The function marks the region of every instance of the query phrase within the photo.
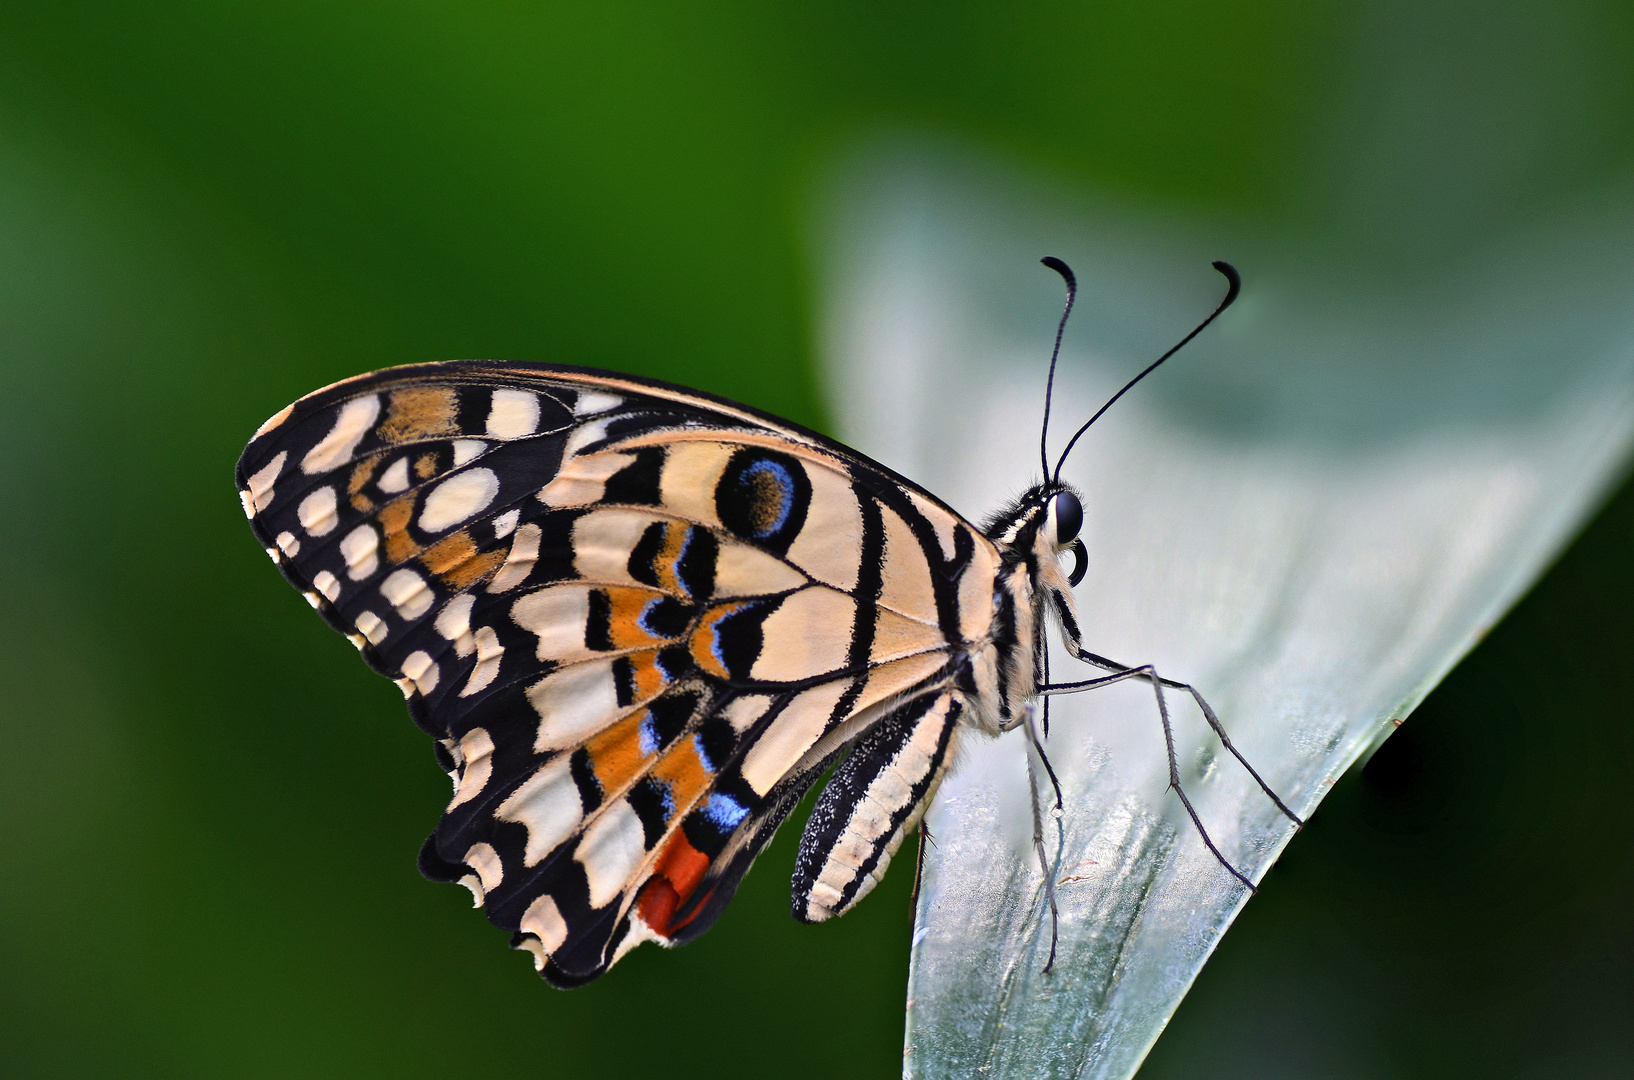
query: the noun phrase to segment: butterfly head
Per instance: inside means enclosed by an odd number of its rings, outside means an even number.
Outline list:
[[[1007,510],[996,516],[986,530],[987,536],[1019,553],[1031,555],[1034,566],[1045,567],[1057,565],[1061,555],[1071,550],[1074,557],[1073,569],[1067,575],[1070,585],[1077,586],[1087,569],[1087,553],[1079,536],[1083,521],[1083,509],[1080,494],[1062,481],[1051,480],[1031,488]]]
[[[1083,521],[1082,503],[1077,493],[1071,488],[1057,482],[1051,484],[1042,494],[1044,501],[1042,519],[1034,540],[1035,554],[1041,566],[1055,566],[1062,554],[1070,551],[1073,556],[1073,568],[1068,574],[1068,585],[1075,586],[1082,580],[1087,568],[1088,559],[1085,547],[1079,536]]]

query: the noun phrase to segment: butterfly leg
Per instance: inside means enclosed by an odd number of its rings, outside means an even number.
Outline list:
[[[1163,692],[1167,680],[1162,679],[1150,664],[1117,671],[1113,674],[1099,678],[1044,686],[1037,692],[1046,697],[1061,694],[1087,691],[1134,679],[1150,682],[1154,690],[1165,741],[1169,778],[1169,787],[1174,790],[1205,844],[1220,864],[1253,892],[1257,892],[1256,886],[1227,860],[1213,842],[1180,782],[1172,725]]]
[[[1200,709],[1206,721],[1228,751],[1250,775],[1282,813],[1297,826],[1303,827],[1304,819],[1293,813],[1234,745],[1213,709],[1192,685],[1167,679],[1159,679],[1162,686],[1183,691],[1190,695]],[[1076,659],[1107,671],[1126,675],[1138,669],[1092,653],[1083,647],[1080,633],[1070,604],[1065,597],[1058,593],[1052,597],[1052,604],[1061,625],[1065,645]],[[1085,684],[1084,689],[1093,688]]]
[[[1043,823],[1032,753],[1027,758],[1030,799],[1033,825],[1033,842],[1043,877],[1043,882],[1051,916],[1051,936],[1049,954],[1043,969],[1045,975],[1052,970],[1058,941],[1058,907],[1054,889],[1054,869],[1046,856]],[[1056,793],[1056,817],[1059,831],[1059,816],[1062,805],[1060,786],[1046,756],[1034,720],[1030,706],[1023,721],[1029,746],[1043,764]]]
[[[1252,765],[1226,733],[1226,725],[1222,724],[1213,708],[1191,683],[1178,683],[1170,678],[1160,678],[1160,683],[1171,690],[1182,690],[1189,694],[1203,712],[1203,718],[1219,738],[1222,744],[1253,779],[1268,798],[1295,825],[1303,828],[1306,821],[1290,810],[1287,805]],[[1095,654],[1084,649],[1078,649],[1077,659],[1109,672],[1130,673],[1142,670]],[[1092,690],[1092,686],[1085,686],[1085,690]],[[1073,683],[1061,683],[1067,687]],[[1089,680],[1095,683],[1099,680]]]
[[[910,933],[917,931],[917,905],[922,879],[927,844],[935,844],[930,832],[922,817],[917,831],[918,837],[915,874],[910,899]]]

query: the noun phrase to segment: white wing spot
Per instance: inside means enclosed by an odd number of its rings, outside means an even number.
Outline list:
[[[518,528],[506,560],[487,588],[488,593],[495,594],[502,593],[522,583],[531,574],[537,559],[542,533],[539,526],[531,523]]]
[[[409,462],[406,456],[392,463],[381,475],[377,481],[377,485],[381,491],[390,494],[397,494],[407,489],[410,483],[408,472]]]
[[[528,831],[523,864],[533,867],[571,836],[582,820],[583,804],[579,790],[569,771],[570,755],[558,755],[522,783],[494,812],[498,819],[523,824]]]
[[[297,556],[300,549],[300,541],[290,531],[283,531],[275,539],[275,544],[286,556],[292,559]]]
[[[488,450],[489,444],[484,441],[476,439],[461,439],[453,442],[452,446],[454,467],[459,467],[475,460]]]
[[[467,874],[459,879],[458,884],[464,886],[471,892],[473,899],[473,908],[479,908],[483,906],[485,901],[485,896],[481,888],[480,879],[474,874]]]
[[[373,525],[365,524],[359,526],[346,535],[340,543],[339,548],[347,566],[348,577],[355,581],[363,580],[373,574],[378,567],[378,553],[379,539]]]
[[[387,624],[372,612],[365,610],[358,615],[354,621],[357,628],[370,644],[377,647],[386,639],[389,631]]]
[[[574,859],[583,866],[588,880],[591,908],[603,908],[618,898],[645,857],[644,831],[639,817],[626,799],[622,799],[600,815],[586,831],[574,853]]]
[[[462,861],[476,871],[485,893],[497,888],[503,880],[503,865],[499,855],[495,848],[486,842],[479,842],[470,848]]]
[[[674,947],[674,942],[654,931],[641,917],[637,911],[630,911],[630,928],[616,947],[613,957],[609,962],[609,967],[639,945],[650,940],[666,948]]]
[[[298,515],[301,525],[309,535],[316,537],[325,535],[334,529],[338,523],[336,493],[334,488],[326,486],[311,492],[298,506]]]
[[[494,745],[487,731],[482,728],[474,728],[462,737],[454,750],[462,762],[462,769],[457,780],[453,797],[446,809],[450,811],[481,793],[491,776]]]
[[[248,482],[249,499],[257,512],[264,511],[274,498],[274,485],[287,458],[287,451],[280,451],[268,464],[249,477]]]
[[[620,396],[600,391],[585,391],[579,393],[573,410],[576,417],[588,416],[608,411],[622,404],[623,400]]]
[[[495,539],[502,539],[516,529],[521,513],[520,509],[514,509],[497,516],[493,521]]]
[[[457,474],[441,483],[427,495],[418,523],[420,529],[427,533],[438,533],[470,518],[490,505],[498,494],[499,482],[497,475],[490,469],[476,468]]]
[[[531,435],[536,431],[540,417],[540,405],[537,395],[531,392],[512,389],[497,389],[493,391],[491,407],[486,426],[488,434],[501,439],[514,439]]]
[[[498,675],[502,656],[505,651],[492,627],[479,627],[474,634],[477,657],[477,662],[460,697],[467,697],[485,689]]]
[[[434,603],[434,595],[421,576],[411,569],[401,568],[389,575],[380,585],[380,592],[395,608],[399,616],[406,620],[414,620],[425,614]]]
[[[439,667],[425,651],[417,650],[404,659],[401,668],[404,676],[413,682],[422,696],[430,694],[438,684],[440,673]]]
[[[558,660],[586,653],[585,628],[589,610],[589,590],[583,585],[569,584],[524,594],[511,607],[511,618],[517,625],[538,636],[537,655],[540,660]]]
[[[340,594],[340,584],[333,574],[326,570],[321,570],[314,575],[313,583],[320,593],[332,603],[336,602]]]
[[[470,631],[469,618],[475,598],[469,594],[461,594],[445,605],[436,618],[435,627],[439,634],[452,643],[457,655],[461,657],[469,656],[476,647]]]
[[[302,470],[310,475],[333,470],[349,460],[356,447],[379,415],[380,403],[378,396],[370,395],[347,402],[338,412],[335,424],[329,434],[306,454],[302,462]]]
[[[597,421],[577,426],[569,437],[563,453],[564,462],[574,457],[584,447],[603,440],[608,426],[606,421]],[[614,471],[630,459],[628,455],[611,455],[620,459]]]
[[[613,660],[573,664],[553,672],[528,688],[527,697],[541,720],[533,746],[536,753],[573,747],[614,721],[625,711],[618,698],[617,684],[612,672]]]
[[[538,493],[537,499],[554,508],[585,506],[600,500],[604,497],[606,480],[635,460],[635,455],[612,452],[601,452],[569,460],[553,480]],[[569,439],[569,449],[574,452],[602,437],[602,423],[582,424]]]
[[[549,954],[540,941],[530,935],[523,934],[518,936],[517,943],[512,947],[520,951],[529,952],[533,957],[534,968],[538,972],[542,972],[549,958]],[[542,900],[551,901],[554,907],[553,899],[547,895],[540,898]]]
[[[568,927],[553,898],[546,893],[534,900],[526,910],[519,924],[521,930],[538,938],[543,951],[547,956],[562,946],[568,935]]]

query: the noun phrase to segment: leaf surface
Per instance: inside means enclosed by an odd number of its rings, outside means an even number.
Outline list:
[[[1242,751],[1297,813],[1310,814],[1340,775],[1392,731],[1534,580],[1618,477],[1634,431],[1634,260],[1626,249],[1634,202],[1613,196],[1528,232],[1513,232],[1410,282],[1353,270],[1341,253],[1230,223],[1162,218],[1073,197],[939,146],[880,142],[858,154],[835,186],[827,227],[825,357],[845,438],[979,518],[1036,480],[1044,377],[1061,287],[1036,259],[1057,254],[1077,269],[1081,290],[1056,386],[1051,455],[1119,385],[1187,332],[1224,293],[1210,259],[1232,260],[1246,282],[1240,303],[1090,430],[1063,472],[1083,492],[1090,570],[1076,592],[1090,650],[1197,685]],[[1047,750],[1065,791],[1064,814],[1045,820],[1061,919],[1055,971],[1042,974],[1051,928],[1031,839],[1026,749],[1021,736],[970,740],[932,810],[907,1003],[906,1076],[1126,1077],[1136,1069],[1249,893],[1211,858],[1167,784],[1163,738],[1151,689],[1127,684],[1055,701]],[[1295,833],[1179,694],[1169,693],[1182,783],[1222,853],[1257,881]],[[1056,648],[1051,665],[1059,680],[1092,676]]]

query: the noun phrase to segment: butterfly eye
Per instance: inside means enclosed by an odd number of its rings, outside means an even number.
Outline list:
[[[1082,506],[1077,497],[1070,491],[1061,491],[1053,497],[1050,509],[1050,517],[1054,518],[1056,543],[1058,547],[1063,547],[1076,539],[1081,528],[1083,517]]]

